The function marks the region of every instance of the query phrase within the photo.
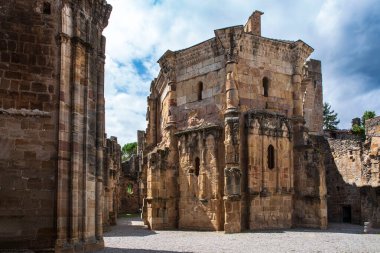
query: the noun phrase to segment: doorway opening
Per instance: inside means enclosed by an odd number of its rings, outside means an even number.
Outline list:
[[[343,206],[342,209],[342,214],[343,222],[346,223],[351,223],[351,206],[349,205],[345,205],[347,206]]]

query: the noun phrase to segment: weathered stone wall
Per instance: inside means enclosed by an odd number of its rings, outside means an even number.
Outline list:
[[[111,136],[109,139],[106,139],[106,144],[104,160],[103,184],[104,190],[103,221],[103,227],[107,227],[111,225],[116,225],[116,221],[118,216],[118,211],[120,207],[121,191],[122,165],[121,167],[121,148],[117,141],[116,137]]]
[[[370,142],[370,155],[375,156],[380,156],[380,116],[377,117],[372,119],[367,120],[365,123],[367,141]]]
[[[322,130],[323,123],[323,107],[322,84],[322,79],[321,62],[317,60],[311,59],[306,64],[303,73],[302,91],[304,94],[304,105],[303,103],[304,117],[306,122],[306,126],[309,130],[309,133],[312,134],[323,135],[323,128]]]
[[[276,228],[284,228],[292,226],[292,211],[293,207],[291,190],[293,187],[292,170],[293,150],[291,141],[290,122],[288,118],[271,113],[253,110],[247,113],[248,139],[248,192],[250,197],[249,210],[249,229]],[[270,145],[275,151],[272,168],[269,161]]]
[[[1,1],[0,8],[0,147],[0,248],[53,248],[55,241],[55,219],[57,148],[58,142],[56,138],[58,129],[57,122],[58,114],[56,110],[60,88],[56,85],[59,71],[56,63],[59,59],[59,51],[54,37],[58,32],[58,25],[56,17],[58,11],[55,5],[51,6],[50,13],[44,13],[42,7],[42,1]]]
[[[359,138],[347,138],[340,136],[340,138],[327,138],[321,147],[325,157],[325,162],[328,197],[328,215],[329,221],[336,222],[351,222],[356,224],[360,224],[365,221],[371,221],[374,226],[379,226],[380,209],[378,208],[379,204],[379,156],[370,156],[370,143],[365,143]]]
[[[122,163],[123,172],[120,179],[120,200],[119,213],[125,213],[134,214],[140,211],[140,191],[138,183],[139,166],[139,162],[140,158],[138,155],[134,155],[127,161]]]
[[[174,151],[170,151],[168,148],[164,150],[160,149],[148,155],[147,186],[147,192],[146,203],[147,221],[148,226],[152,229],[165,229],[178,227],[178,190],[177,177],[178,175],[177,168],[172,166],[174,160],[173,155]]]
[[[179,228],[202,230],[223,230],[223,202],[222,198],[223,188],[223,181],[221,168],[222,158],[220,152],[223,146],[219,140],[222,133],[220,127],[207,127],[179,133],[179,157],[180,161],[179,172],[179,191],[181,197],[179,201]]]
[[[102,182],[104,126],[104,96],[103,92],[105,39],[101,34],[103,29],[107,24],[111,8],[104,0],[88,1],[10,0],[0,2],[0,129],[3,133],[0,137],[0,212],[0,248],[35,249],[56,249],[56,251],[74,251],[103,246],[102,231]]]
[[[306,227],[310,227],[327,228],[327,194],[325,168],[323,161],[323,157],[321,144],[322,136],[317,136],[309,135],[301,129],[300,133],[303,132],[304,138],[302,138],[303,144],[299,143],[295,143],[294,177],[294,189],[295,193],[294,200],[294,206],[293,223],[295,226]]]

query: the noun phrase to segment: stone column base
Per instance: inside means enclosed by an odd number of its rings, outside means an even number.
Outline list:
[[[241,227],[241,197],[239,196],[227,196],[229,197],[224,197],[225,219],[224,228],[224,232],[227,233],[237,233],[241,232],[242,228]]]

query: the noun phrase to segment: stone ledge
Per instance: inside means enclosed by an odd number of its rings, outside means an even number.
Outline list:
[[[27,116],[34,117],[51,117],[51,112],[41,111],[37,109],[32,110],[30,109],[16,109],[12,108],[8,109],[0,108],[0,114],[10,115],[15,116],[20,116],[29,117]]]

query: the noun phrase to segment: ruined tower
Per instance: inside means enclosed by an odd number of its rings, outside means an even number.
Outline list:
[[[99,248],[103,246],[102,218],[103,195],[102,197],[104,133],[104,78],[105,38],[101,33],[107,25],[112,7],[102,0],[9,0],[0,2],[0,175],[0,249],[20,249],[68,251],[72,252]]]
[[[315,148],[313,140],[322,134],[322,100],[321,63],[316,60],[307,60],[314,49],[301,40],[289,41],[266,38],[261,35],[261,12],[255,11],[249,18],[245,26],[236,26],[215,30],[215,37],[191,47],[174,52],[169,50],[158,60],[161,69],[157,78],[152,82],[147,114],[148,126],[146,131],[142,172],[144,200],[143,215],[146,223],[153,229],[175,228],[209,230],[223,230],[227,232],[239,232],[246,229],[285,228],[300,226],[325,228],[327,223],[326,190],[322,160]]]

